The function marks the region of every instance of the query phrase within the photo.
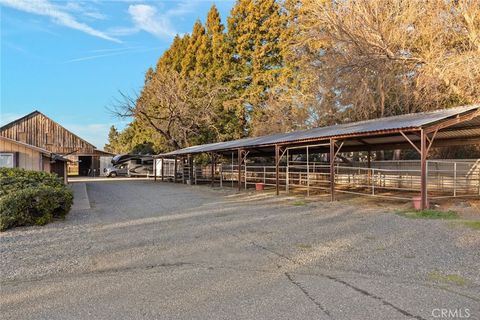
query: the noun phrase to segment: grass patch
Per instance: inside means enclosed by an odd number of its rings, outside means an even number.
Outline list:
[[[307,203],[303,200],[297,200],[293,202],[292,201],[291,205],[296,206],[305,206]]]
[[[310,245],[301,243],[297,243],[296,246],[297,247],[303,249],[310,249],[313,247]]]
[[[467,280],[461,276],[456,274],[443,274],[437,271],[433,271],[428,274],[428,278],[429,280],[438,282],[445,283],[455,284],[461,286],[465,285],[467,282]]]
[[[479,230],[480,230],[480,221],[462,221],[461,223],[467,227],[472,229]]]
[[[396,213],[404,217],[416,219],[456,219],[459,217],[457,213],[453,211],[445,211],[447,212],[428,209],[424,210],[410,210],[398,212]]]

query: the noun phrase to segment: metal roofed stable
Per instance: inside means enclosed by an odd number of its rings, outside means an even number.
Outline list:
[[[340,152],[367,151],[367,174],[360,175],[368,182],[356,182],[358,187],[370,189],[375,193],[375,182],[379,175],[373,178],[375,168],[371,168],[371,152],[379,150],[412,149],[418,151],[420,167],[417,171],[421,208],[428,208],[428,156],[431,148],[475,144],[480,144],[480,104],[465,106],[428,112],[402,115],[316,128],[305,130],[194,146],[157,155],[161,162],[161,176],[164,181],[163,162],[165,158],[175,158],[173,181],[177,181],[178,166],[177,159],[182,163],[182,182],[192,183],[192,177],[196,177],[193,155],[204,153],[210,154],[211,186],[215,185],[215,173],[216,163],[219,156],[231,158],[230,180],[237,182],[238,189],[247,188],[247,156],[273,158],[274,162],[274,185],[278,196],[281,183],[288,189],[290,176],[289,165],[290,157],[294,155],[304,155],[306,172],[297,173],[297,181],[306,180],[307,196],[310,189],[310,176],[321,175],[319,182],[327,185],[332,202],[335,198],[336,186],[341,178],[340,170],[362,170],[357,167],[345,168],[336,166],[336,158],[342,159]],[[316,163],[312,169],[309,160],[313,153],[326,155],[328,165]],[[471,183],[476,184],[475,179],[470,177],[476,169],[468,173]],[[480,172],[479,170],[478,189],[475,196],[480,195]],[[356,177],[349,176],[345,179],[359,181],[358,173]],[[234,154],[237,154],[236,169],[234,174]],[[263,175],[265,184],[266,167],[263,166]],[[298,164],[290,168],[298,170]],[[301,187],[306,181],[298,182]],[[287,165],[281,168],[281,161]],[[413,185],[412,177],[409,184]],[[451,179],[446,174],[445,179]],[[397,190],[403,190],[400,185]],[[383,187],[376,185],[377,189]],[[456,170],[454,176],[456,180]]]
[[[455,135],[450,131],[448,138],[457,138],[480,137],[480,104],[472,105],[427,112],[402,115],[336,125],[286,133],[282,133],[222,142],[193,146],[158,155],[160,157],[216,152],[219,153],[240,149],[271,147],[277,144],[292,144],[332,139],[345,139],[349,137],[361,137],[366,139],[383,135],[384,137],[361,143],[357,142],[350,143],[350,147],[368,144],[373,146],[378,144],[384,146],[389,143],[396,144],[404,141],[400,135],[389,139],[385,137],[394,133],[417,131],[434,125],[438,123],[447,121],[463,115],[472,115],[473,126],[463,124],[454,125],[462,134]],[[447,138],[447,134],[439,134],[436,139],[443,138]],[[417,139],[413,135],[412,140]]]

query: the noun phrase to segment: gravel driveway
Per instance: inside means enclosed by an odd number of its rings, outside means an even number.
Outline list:
[[[268,194],[235,194],[231,191],[147,181],[113,181],[86,183],[92,209],[72,211],[66,219],[43,227],[19,228],[0,234],[1,244],[1,319],[438,319],[442,308],[473,319],[480,319],[480,232],[445,221],[408,219],[379,208],[362,207],[360,201],[331,203],[326,201],[302,202],[286,197],[275,197]]]

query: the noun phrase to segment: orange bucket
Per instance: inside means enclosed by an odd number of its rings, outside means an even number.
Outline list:
[[[255,185],[256,191],[263,191],[264,189],[264,185],[265,187],[264,183],[256,183]]]
[[[412,198],[414,208],[417,210],[421,210],[421,196],[416,196]],[[426,210],[428,207],[429,209],[429,202],[427,198]]]

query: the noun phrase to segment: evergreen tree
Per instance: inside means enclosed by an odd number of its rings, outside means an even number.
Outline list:
[[[282,31],[286,26],[286,20],[281,5],[275,0],[256,1],[252,0],[239,0],[231,12],[228,22],[228,40],[231,46],[233,62],[232,66],[231,87],[236,96],[232,102],[237,105],[237,115],[244,126],[246,133],[250,132],[254,133],[255,126],[260,123],[264,112],[262,103],[267,100],[268,92],[277,82],[283,70],[283,60],[281,49],[280,38]]]
[[[116,128],[112,125],[109,130],[108,137],[108,142],[109,143],[105,144],[104,149],[108,152],[116,153],[117,152],[116,150],[118,142],[118,138],[120,134]]]
[[[170,47],[164,53],[160,58],[157,63],[156,70],[164,69],[174,70],[180,73],[182,69],[182,62],[185,56],[190,41],[190,37],[188,34],[183,37],[176,35]]]
[[[275,117],[281,116],[284,112],[267,112],[269,101],[276,99],[274,105],[279,105],[280,110],[288,110],[281,104],[287,101],[272,96],[281,80],[292,78],[292,69],[286,68],[285,59],[289,49],[285,44],[292,42],[287,38],[294,35],[294,31],[285,32],[289,19],[284,4],[294,1],[281,2],[273,0],[239,0],[234,6],[228,19],[228,31],[226,32],[215,4],[209,11],[204,25],[200,20],[196,20],[191,34],[175,37],[171,45],[159,59],[155,68],[148,69],[145,76],[145,84],[135,104],[140,105],[145,110],[160,110],[158,104],[158,87],[167,79],[181,83],[194,83],[195,87],[188,90],[190,98],[201,97],[213,87],[217,92],[208,103],[214,115],[208,119],[208,125],[195,129],[195,138],[184,139],[179,143],[188,145],[197,142],[211,142],[235,139],[271,130],[284,130],[285,126],[271,126],[267,124],[279,122]],[[158,150],[172,146],[163,135],[155,135],[159,128],[152,129],[152,125],[142,115],[133,113],[135,120],[125,131],[125,136],[139,144],[157,139],[153,146]],[[172,106],[173,110],[179,107],[185,113],[184,106]],[[286,96],[289,90],[278,90]],[[286,81],[281,86],[288,86],[290,82]],[[199,123],[203,123],[206,119],[198,119]],[[176,74],[172,79],[167,74]],[[128,101],[128,105],[133,106],[132,101]],[[162,142],[168,145],[162,148]],[[295,118],[289,114],[288,119]],[[178,101],[184,101],[182,96]],[[199,112],[190,110],[194,114]]]
[[[181,64],[182,68],[181,73],[184,76],[190,76],[202,74],[203,70],[198,67],[201,65],[198,61],[201,61],[206,53],[206,48],[202,45],[204,42],[205,33],[205,29],[202,24],[200,20],[197,20],[194,25],[192,33],[189,39],[185,54],[182,59]]]

